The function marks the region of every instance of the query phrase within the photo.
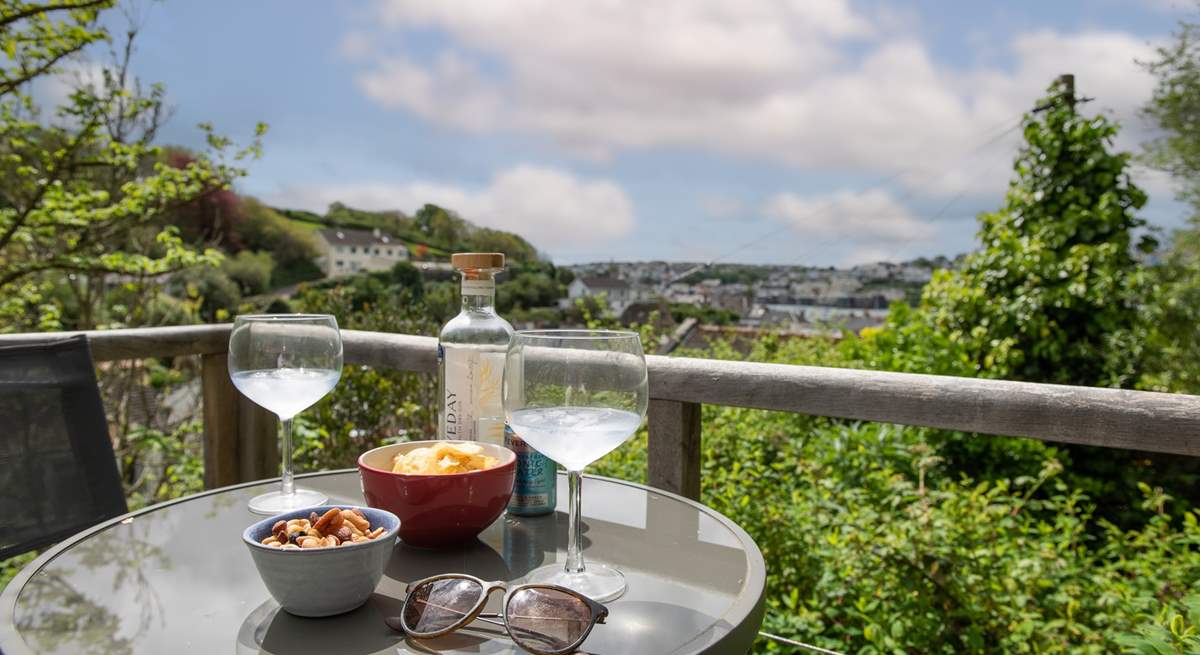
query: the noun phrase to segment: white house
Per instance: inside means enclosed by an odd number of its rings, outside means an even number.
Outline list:
[[[371,231],[342,228],[329,228],[317,230],[318,246],[322,252],[318,260],[318,264],[327,277],[343,275],[366,271],[388,270],[398,262],[407,261],[409,257],[408,249],[404,243],[382,233],[378,229]]]
[[[572,302],[578,298],[594,296],[602,293],[606,294],[608,304],[614,313],[620,314],[629,303],[636,299],[632,287],[625,281],[617,278],[603,277],[576,277],[568,287],[568,297]]]

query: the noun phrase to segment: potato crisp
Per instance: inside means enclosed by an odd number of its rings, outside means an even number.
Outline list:
[[[443,442],[430,447],[416,448],[405,454],[399,454],[394,457],[392,472],[397,473],[423,475],[435,475],[463,473],[488,469],[498,465],[498,459],[483,454],[483,448],[477,444],[466,442]]]

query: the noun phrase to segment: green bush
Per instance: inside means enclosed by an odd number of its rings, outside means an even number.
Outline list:
[[[246,296],[264,293],[270,288],[272,277],[276,264],[270,252],[244,250],[231,257],[227,257],[222,263],[222,270],[229,278],[238,284],[242,295]]]
[[[1096,517],[1086,497],[1066,485],[1056,460],[1047,460],[1038,476],[982,482],[950,475],[921,430],[836,421],[786,414],[705,406],[702,501],[733,519],[754,537],[768,565],[766,631],[846,653],[1108,653],[1117,651],[1123,638],[1146,625],[1148,611],[1200,590],[1200,531],[1193,511],[1176,521],[1154,510],[1161,500],[1147,486],[1149,519],[1141,530],[1124,531]],[[644,433],[592,467],[595,473],[643,481],[645,468]],[[779,652],[776,644],[760,642],[760,652]]]

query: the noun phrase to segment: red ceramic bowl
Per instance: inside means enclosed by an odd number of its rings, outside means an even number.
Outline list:
[[[400,518],[399,537],[407,544],[423,547],[434,547],[468,541],[476,536],[503,513],[512,494],[515,474],[515,453],[502,446],[478,441],[485,454],[499,459],[499,465],[486,470],[446,475],[417,475],[391,472],[393,457],[417,448],[432,446],[439,441],[418,441],[380,447],[364,453],[358,460],[363,492],[369,507],[388,510]]]

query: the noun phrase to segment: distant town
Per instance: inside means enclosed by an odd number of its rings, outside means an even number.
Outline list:
[[[885,322],[890,304],[899,301],[914,303],[935,269],[952,265],[944,256],[898,263],[876,262],[847,268],[651,261],[647,262],[599,262],[564,266],[574,274],[566,295],[558,300],[560,309],[570,309],[579,299],[603,297],[609,311],[625,324],[646,322],[660,308],[683,305],[711,311],[708,320],[674,321],[660,311],[658,315],[671,326],[680,325],[679,343],[698,343],[707,331],[758,333],[768,329],[781,335],[838,337],[847,331],[857,333]],[[321,254],[317,262],[325,276],[332,277],[388,268],[406,260],[427,273],[449,273],[449,264],[441,257],[414,257],[403,243],[378,230],[370,231],[341,228],[316,230]]]
[[[857,331],[882,324],[888,315],[888,306],[895,301],[914,302],[935,269],[951,265],[947,259],[943,257],[901,263],[879,262],[848,268],[729,264],[706,265],[698,263],[662,262],[606,262],[568,266],[576,276],[568,288],[568,303],[578,298],[605,294],[612,311],[619,316],[640,304],[663,301],[724,310],[738,315],[736,326],[746,328],[770,328],[790,334],[831,334],[844,330]]]

